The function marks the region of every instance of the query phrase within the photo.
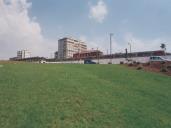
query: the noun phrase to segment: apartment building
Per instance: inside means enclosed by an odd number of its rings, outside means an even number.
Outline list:
[[[82,52],[87,50],[87,45],[82,41],[71,38],[66,37],[64,38],[63,38],[59,40],[58,41],[58,59],[64,59],[73,58],[73,56],[75,53]]]
[[[31,52],[27,50],[20,50],[22,51],[17,51],[17,58],[20,59],[30,58],[31,56]]]

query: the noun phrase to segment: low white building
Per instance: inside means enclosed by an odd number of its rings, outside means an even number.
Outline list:
[[[31,56],[31,52],[27,50],[20,50],[22,51],[17,51],[17,58],[20,59],[30,58]]]

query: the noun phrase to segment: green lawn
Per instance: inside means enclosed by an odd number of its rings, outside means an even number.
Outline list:
[[[124,67],[116,65],[52,65],[44,64],[46,65],[32,64],[4,64],[0,68],[0,128],[171,128],[171,78],[163,75],[134,70]]]

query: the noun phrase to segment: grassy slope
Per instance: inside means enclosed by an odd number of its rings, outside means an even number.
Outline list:
[[[0,68],[0,128],[171,128],[171,78],[166,76],[141,71],[137,71],[114,65],[47,65],[25,64],[6,64]]]

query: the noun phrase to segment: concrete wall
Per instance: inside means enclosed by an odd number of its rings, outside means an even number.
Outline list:
[[[120,64],[121,61],[125,63],[127,62],[125,58],[115,58],[113,59],[99,59],[99,64],[107,64],[112,61],[112,64]],[[82,60],[80,61],[68,61],[54,62],[47,62],[45,63],[58,64],[84,64],[84,61]],[[131,58],[132,60],[137,62],[144,63],[148,62],[149,61],[149,57],[134,57],[136,58]],[[94,59],[91,61],[98,63],[98,59]]]
[[[84,61],[82,60],[80,61],[66,61],[54,62],[47,62],[45,63],[52,64],[84,64]]]
[[[127,60],[124,58],[116,58],[112,59],[100,59],[99,62],[101,64],[109,64],[107,63],[112,62],[112,64],[120,64],[121,61],[125,63],[127,63]],[[142,63],[147,63],[149,61],[149,57],[133,57],[135,58],[131,58],[131,60]],[[96,58],[95,60],[91,60],[93,61],[97,63],[98,63],[98,61]]]

